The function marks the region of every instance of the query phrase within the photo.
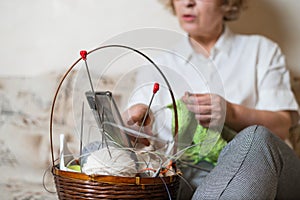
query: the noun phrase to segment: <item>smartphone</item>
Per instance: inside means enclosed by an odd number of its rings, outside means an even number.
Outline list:
[[[112,92],[108,91],[102,91],[93,93],[92,91],[85,92],[85,94],[90,107],[93,111],[97,124],[100,129],[105,132],[109,139],[121,145],[121,146],[132,147],[132,145],[129,136],[122,129],[124,125],[122,118],[116,103],[113,97]]]

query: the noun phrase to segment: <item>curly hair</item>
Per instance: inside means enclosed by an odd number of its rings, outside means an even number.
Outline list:
[[[224,16],[224,20],[227,21],[232,21],[238,19],[241,10],[246,8],[246,1],[248,0],[221,0],[223,1],[222,10],[223,8],[225,13]],[[159,0],[160,2],[164,4],[166,8],[170,10],[174,15],[175,13],[174,7],[173,3],[173,0]]]

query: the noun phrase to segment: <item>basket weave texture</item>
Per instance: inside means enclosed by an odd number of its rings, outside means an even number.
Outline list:
[[[168,199],[176,199],[177,193],[179,186],[180,177],[176,175],[171,176],[167,177],[159,177],[155,178],[151,177],[130,177],[108,176],[101,175],[89,176],[85,174],[81,173],[62,171],[55,167],[54,166],[52,173],[53,173],[57,191],[58,196],[60,200],[81,199],[149,199],[153,200],[155,199],[159,200]]]

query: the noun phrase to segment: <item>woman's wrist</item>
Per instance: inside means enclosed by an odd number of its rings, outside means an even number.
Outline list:
[[[235,130],[236,130],[235,125],[238,119],[237,120],[236,106],[238,106],[238,105],[228,102],[226,102],[226,111],[225,124],[229,127]]]

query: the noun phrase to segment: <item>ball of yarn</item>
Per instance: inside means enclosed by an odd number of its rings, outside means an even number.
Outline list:
[[[131,155],[133,153],[132,152],[122,149],[110,146],[109,148],[102,148],[98,150],[93,152],[87,157],[82,169],[83,172],[89,175],[94,174],[102,175],[125,176],[134,176],[137,172],[136,168],[136,164]]]

